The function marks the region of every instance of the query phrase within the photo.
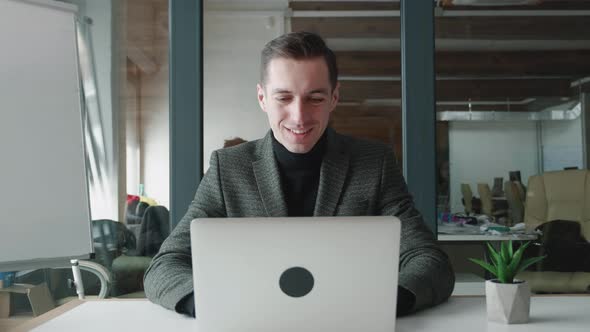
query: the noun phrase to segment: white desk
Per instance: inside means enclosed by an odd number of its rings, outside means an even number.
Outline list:
[[[507,241],[511,240],[516,241],[526,241],[533,240],[537,239],[538,235],[528,234],[512,234],[502,235],[480,234],[450,234],[438,233],[438,241],[453,242],[466,242],[503,241]]]
[[[513,332],[528,331],[543,332],[588,331],[590,327],[590,296],[542,296],[531,298],[531,323],[519,325],[505,325],[486,321],[485,297],[453,297],[446,303],[410,316],[398,319],[396,332],[424,331],[451,332],[464,331]],[[195,331],[194,320],[164,309],[145,300],[98,300],[84,302],[74,301],[55,309],[20,326],[17,331],[51,332],[56,331],[114,332],[119,331]]]
[[[536,234],[526,234],[520,233],[497,235],[487,234],[479,231],[479,227],[462,227],[443,225],[439,225],[437,237],[439,241],[473,242],[494,241],[523,240],[527,241],[537,239],[538,235]]]
[[[75,331],[94,332],[139,331],[143,332],[190,331],[195,331],[195,320],[166,309],[152,303],[145,299],[107,299],[103,300],[90,300],[86,301],[74,300],[52,310],[17,327],[14,332],[32,331],[37,332],[56,332]]]
[[[481,296],[485,295],[485,279],[474,274],[468,273],[455,273],[455,286],[451,296],[471,296],[476,295]]]
[[[531,299],[531,317],[530,322],[526,324],[508,325],[487,321],[485,303],[485,297],[452,297],[448,303],[418,313],[412,316],[400,318],[397,323],[396,332],[421,331],[453,332],[462,331],[493,332],[522,332],[526,331],[545,332],[588,331],[590,327],[590,296],[536,296]]]

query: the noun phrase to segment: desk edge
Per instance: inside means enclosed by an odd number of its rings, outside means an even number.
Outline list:
[[[101,301],[105,302],[114,301],[148,301],[144,298],[133,298],[127,299],[111,298],[108,299],[87,299],[83,300],[77,299],[73,300],[55,308],[43,314],[21,324],[8,331],[9,332],[24,332],[29,331],[71,310],[87,302]]]

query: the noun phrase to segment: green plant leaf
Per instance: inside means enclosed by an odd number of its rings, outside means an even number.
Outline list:
[[[507,265],[506,267],[505,274],[505,278],[507,283],[513,283],[514,278],[516,274],[515,271],[516,270],[511,269],[510,265]]]
[[[470,261],[477,264],[494,275],[494,276],[498,277],[497,269],[492,265],[479,259],[469,258]]]
[[[526,248],[530,243],[531,242],[526,242],[520,246],[514,254],[510,263],[508,267],[510,271],[511,271],[516,275],[520,265],[522,257]]]
[[[521,265],[516,272],[516,274],[517,274],[523,271],[528,267],[531,265],[537,263],[547,257],[545,256],[541,256],[539,257],[535,257],[529,258],[523,261]]]
[[[500,262],[502,261],[499,253],[493,248],[489,242],[487,243],[489,254],[490,252],[490,258],[494,266],[497,266],[502,263]]]
[[[507,242],[506,241],[502,242],[500,247],[501,251],[501,256],[503,260],[503,261],[506,265],[510,263],[511,259],[511,257],[509,254],[508,245],[512,246],[512,240],[511,240]]]
[[[497,276],[500,282],[503,283],[508,283],[512,281],[510,280],[508,280],[507,271],[507,265],[505,264],[499,264],[497,267],[497,272],[498,270]]]
[[[494,249],[492,245],[488,242],[487,245],[491,264],[481,260],[469,258],[469,260],[477,264],[494,275],[500,283],[513,283],[516,275],[531,265],[536,263],[545,258],[545,256],[529,258],[523,261],[522,259],[525,249],[529,246],[530,241],[523,244],[514,252],[512,240],[508,241],[502,242],[498,251]]]

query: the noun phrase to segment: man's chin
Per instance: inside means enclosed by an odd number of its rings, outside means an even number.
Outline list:
[[[303,154],[308,152],[312,149],[312,145],[311,147],[306,145],[300,144],[287,144],[289,145],[284,145],[287,150],[292,153],[301,154]]]

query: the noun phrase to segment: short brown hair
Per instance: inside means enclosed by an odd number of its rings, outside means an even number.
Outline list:
[[[268,65],[273,58],[283,58],[299,60],[319,57],[323,57],[327,65],[329,74],[329,78],[332,88],[336,87],[338,76],[336,57],[332,50],[328,48],[324,41],[319,35],[309,32],[302,31],[298,32],[287,33],[272,40],[266,44],[261,53],[261,82],[266,83]]]

